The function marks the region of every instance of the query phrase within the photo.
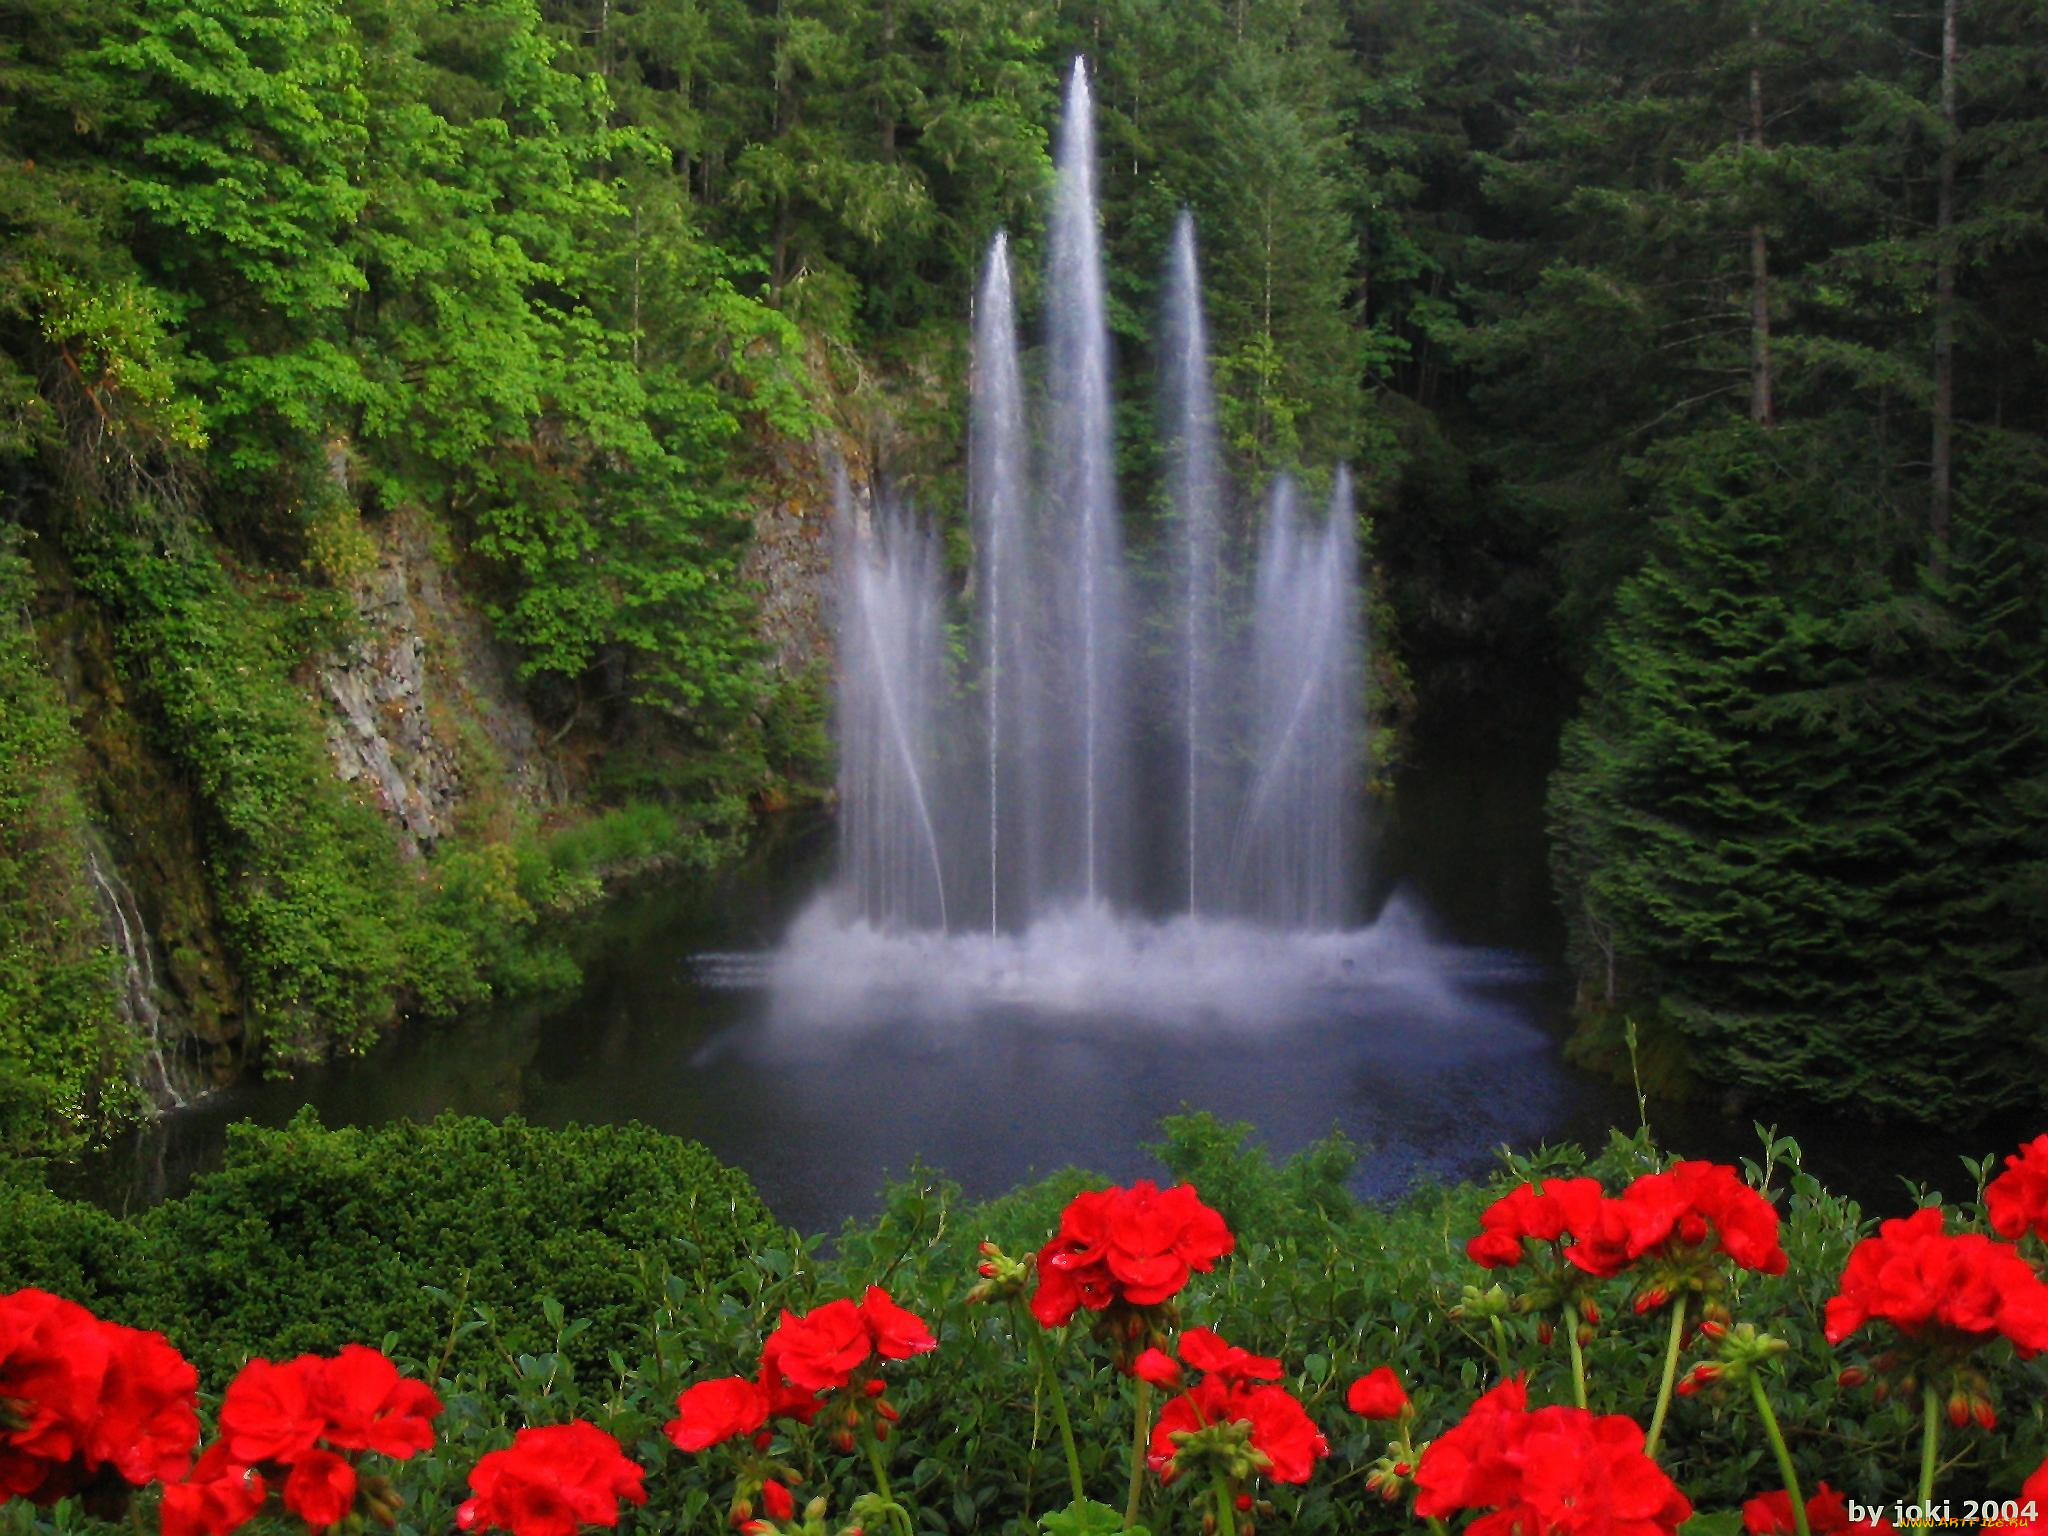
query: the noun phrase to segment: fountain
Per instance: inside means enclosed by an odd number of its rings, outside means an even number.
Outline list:
[[[968,506],[975,550],[968,654],[954,656],[938,542],[882,489],[859,505],[841,478],[839,524],[840,871],[830,896],[798,922],[771,969],[780,1014],[849,1016],[970,1013],[990,1007],[1253,1023],[1314,1013],[1366,983],[1437,986],[1437,968],[1398,963],[1427,946],[1411,921],[1355,928],[1366,725],[1361,582],[1350,476],[1340,467],[1321,517],[1306,516],[1291,481],[1273,486],[1257,539],[1230,539],[1193,220],[1180,217],[1167,265],[1159,367],[1167,500],[1161,580],[1141,588],[1126,567],[1114,469],[1110,350],[1096,209],[1089,77],[1078,61],[1069,83],[1048,244],[1043,401],[1026,396],[1008,239],[994,237],[974,311]]]

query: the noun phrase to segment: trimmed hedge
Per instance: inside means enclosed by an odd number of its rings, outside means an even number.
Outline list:
[[[199,1179],[189,1194],[127,1220],[34,1191],[0,1212],[0,1291],[35,1282],[96,1305],[106,1314],[167,1332],[216,1387],[248,1358],[333,1349],[336,1340],[386,1340],[406,1355],[480,1369],[557,1349],[557,1334],[536,1299],[549,1296],[584,1327],[561,1347],[574,1360],[603,1363],[612,1352],[636,1358],[671,1283],[696,1291],[713,1285],[782,1233],[744,1175],[717,1162],[702,1146],[639,1126],[547,1128],[449,1115],[428,1123],[328,1130],[308,1108],[282,1131],[242,1124],[231,1129],[225,1168]],[[496,1320],[491,1330],[466,1327],[480,1310]]]

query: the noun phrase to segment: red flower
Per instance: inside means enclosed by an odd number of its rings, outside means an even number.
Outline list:
[[[259,1513],[268,1494],[264,1478],[254,1470],[234,1464],[218,1440],[201,1455],[185,1480],[165,1487],[159,1513],[161,1536],[229,1536]]]
[[[770,1396],[759,1384],[736,1376],[696,1383],[684,1391],[677,1400],[678,1418],[665,1425],[665,1432],[681,1451],[694,1453],[762,1428],[769,1416]],[[807,1393],[805,1401],[815,1402]]]
[[[1863,1239],[1851,1253],[1840,1282],[1840,1293],[1827,1302],[1824,1331],[1830,1344],[1839,1344],[1872,1319],[1889,1322],[1909,1340],[1931,1335],[1938,1341],[1970,1347],[2003,1335],[2025,1356],[2048,1347],[2048,1290],[2017,1250],[1976,1233],[1945,1234],[1943,1209],[1929,1206],[1908,1217],[1884,1221],[1875,1237]]]
[[[1895,1527],[1881,1516],[1866,1521],[1850,1522],[1846,1497],[1822,1480],[1816,1494],[1806,1501],[1805,1511],[1811,1536],[1842,1536],[1856,1532],[1876,1533],[1880,1536],[1896,1536]],[[1743,1506],[1744,1530],[1752,1536],[1793,1536],[1797,1529],[1789,1493],[1781,1489],[1748,1500]]]
[[[1525,1183],[1490,1205],[1481,1217],[1482,1232],[1467,1243],[1467,1255],[1486,1268],[1519,1265],[1524,1254],[1524,1239],[1555,1243],[1584,1231],[1606,1198],[1599,1181],[1589,1178],[1545,1180],[1540,1193],[1534,1183]]]
[[[1718,1251],[1742,1267],[1769,1274],[1784,1274],[1787,1262],[1779,1242],[1779,1216],[1768,1200],[1748,1186],[1732,1166],[1689,1160],[1663,1172],[1639,1177],[1616,1199],[1604,1201],[1566,1256],[1576,1267],[1600,1277],[1611,1276],[1649,1254],[1681,1264]]]
[[[763,1510],[770,1519],[776,1521],[787,1521],[793,1518],[795,1510],[793,1493],[779,1481],[768,1479],[763,1482],[761,1492]]]
[[[314,1399],[316,1357],[307,1354],[280,1366],[262,1358],[251,1359],[230,1383],[222,1404],[219,1423],[220,1435],[234,1461],[244,1465],[271,1463],[287,1465],[314,1447],[326,1425],[325,1415]]]
[[[1231,1412],[1250,1422],[1252,1445],[1272,1462],[1266,1474],[1276,1482],[1305,1483],[1312,1474],[1315,1461],[1329,1454],[1328,1442],[1297,1399],[1284,1388],[1273,1384],[1251,1387],[1233,1386]]]
[[[1265,1384],[1283,1373],[1278,1359],[1253,1355],[1206,1329],[1189,1329],[1181,1338],[1182,1364],[1206,1372],[1201,1381],[1165,1403],[1155,1424],[1147,1453],[1148,1463],[1165,1484],[1179,1475],[1177,1433],[1190,1433],[1215,1424],[1241,1424],[1252,1448],[1267,1459],[1266,1475],[1278,1482],[1306,1482],[1317,1458],[1328,1455],[1328,1443],[1301,1405],[1285,1388]],[[1172,1360],[1161,1351],[1151,1350],[1139,1358],[1155,1373],[1150,1379],[1163,1379]]]
[[[645,1504],[644,1471],[624,1455],[616,1439],[587,1421],[575,1420],[566,1425],[521,1429],[510,1446],[482,1457],[468,1479],[474,1496],[457,1508],[456,1523],[461,1530],[503,1530],[514,1536],[569,1536],[585,1526],[615,1527],[618,1522],[620,1500]]]
[[[2034,1139],[2006,1159],[2006,1169],[1986,1186],[1985,1202],[1991,1225],[2002,1236],[2017,1241],[2030,1231],[2048,1241],[2048,1133]]]
[[[378,1351],[351,1343],[331,1358],[304,1354],[282,1365],[258,1358],[248,1362],[229,1385],[220,1413],[220,1434],[233,1461],[246,1466],[268,1463],[289,1467],[322,1444],[332,1449],[373,1451],[403,1460],[435,1444],[430,1420],[442,1410],[437,1396],[424,1383],[402,1377],[395,1364]]]
[[[443,1406],[426,1383],[403,1377],[394,1363],[380,1352],[358,1344],[349,1344],[334,1357],[320,1361],[313,1375],[312,1396],[326,1422],[319,1438],[337,1449],[374,1451],[403,1461],[435,1444],[431,1421]]]
[[[1349,1410],[1371,1420],[1392,1420],[1400,1418],[1409,1405],[1409,1399],[1398,1377],[1391,1367],[1383,1365],[1355,1381],[1347,1392],[1346,1403]]]
[[[1184,1330],[1178,1341],[1181,1361],[1188,1367],[1233,1384],[1248,1381],[1278,1381],[1285,1373],[1279,1358],[1255,1356],[1241,1347],[1230,1344],[1212,1330],[1197,1327]]]
[[[1147,1347],[1132,1364],[1131,1375],[1167,1391],[1178,1391],[1182,1385],[1183,1373],[1180,1363],[1171,1355],[1156,1347]]]
[[[357,1472],[350,1462],[330,1450],[315,1448],[298,1453],[283,1487],[283,1502],[287,1510],[296,1515],[317,1532],[342,1521],[353,1508],[358,1486]]]
[[[25,1289],[0,1298],[0,1502],[15,1495],[52,1503],[104,1468],[135,1485],[182,1475],[198,1439],[195,1370],[161,1335],[102,1321],[85,1308],[44,1291]]]
[[[1063,1211],[1058,1232],[1038,1255],[1039,1286],[1030,1304],[1034,1316],[1046,1327],[1064,1326],[1082,1306],[1098,1312],[1119,1301],[1134,1306],[1157,1306],[1181,1291],[1194,1271],[1207,1272],[1235,1243],[1220,1214],[1202,1202],[1192,1184],[1160,1189],[1148,1179],[1131,1186],[1081,1193]]]
[[[1517,1378],[1498,1385],[1478,1400],[1463,1421],[1428,1445],[1416,1470],[1416,1515],[1442,1517],[1468,1510],[1493,1511],[1468,1526],[1468,1536],[1669,1536],[1692,1514],[1690,1502],[1643,1450],[1643,1431],[1625,1415],[1599,1416],[1575,1407],[1551,1407],[1528,1412],[1525,1382]]]
[[[2048,1536],[2048,1460],[2044,1460],[2040,1467],[2030,1475],[2022,1487],[2016,1501],[2023,1513],[2030,1503],[2034,1506],[2035,1513],[2022,1524],[1996,1527],[1988,1525],[1984,1528],[1986,1532],[1998,1531],[2001,1536]]]
[[[838,1299],[801,1316],[783,1310],[779,1324],[764,1345],[763,1365],[799,1387],[812,1392],[839,1390],[850,1383],[852,1372],[868,1358],[872,1350],[870,1330],[859,1306],[849,1299]]]
[[[936,1349],[939,1344],[923,1320],[894,1302],[884,1289],[870,1285],[860,1306],[860,1311],[876,1352],[885,1359],[901,1360]]]

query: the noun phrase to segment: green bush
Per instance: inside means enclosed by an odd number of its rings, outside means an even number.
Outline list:
[[[97,1284],[102,1315],[161,1324],[220,1381],[226,1337],[252,1342],[259,1327],[326,1353],[389,1322],[402,1368],[438,1381],[437,1452],[398,1468],[405,1531],[447,1531],[471,1465],[522,1426],[592,1418],[648,1470],[648,1506],[624,1513],[622,1533],[722,1530],[734,1465],[728,1452],[682,1456],[660,1433],[688,1383],[752,1369],[783,1308],[802,1311],[877,1283],[932,1325],[939,1350],[886,1368],[900,1422],[887,1447],[889,1477],[921,1536],[958,1532],[1037,1536],[1036,1520],[1070,1497],[1052,1406],[1026,1347],[1039,1330],[1017,1305],[967,1303],[984,1238],[1018,1254],[1041,1245],[1085,1175],[1073,1170],[977,1205],[942,1180],[920,1174],[890,1190],[878,1218],[845,1226],[830,1248],[777,1234],[738,1180],[691,1147],[641,1131],[546,1133],[451,1120],[382,1132],[243,1132],[229,1168],[150,1224],[154,1269],[179,1273],[159,1294],[198,1295],[221,1268],[233,1279],[187,1317],[146,1317]],[[1528,1373],[1532,1403],[1570,1401],[1566,1339],[1545,1340],[1527,1312],[1504,1319],[1504,1359],[1487,1321],[1457,1311],[1469,1285],[1529,1286],[1533,1275],[1482,1271],[1463,1251],[1487,1203],[1527,1177],[1592,1173],[1612,1190],[1665,1161],[1646,1135],[1615,1136],[1601,1152],[1542,1148],[1487,1183],[1423,1188],[1387,1207],[1360,1206],[1341,1191],[1354,1150],[1335,1137],[1276,1167],[1240,1127],[1197,1115],[1167,1122],[1160,1150],[1173,1170],[1235,1213],[1237,1249],[1175,1299],[1182,1320],[1284,1361],[1286,1381],[1329,1437],[1332,1454],[1305,1487],[1262,1487],[1277,1508],[1261,1527],[1327,1535],[1413,1531],[1405,1500],[1385,1503],[1363,1483],[1389,1432],[1344,1410],[1344,1389],[1365,1370],[1390,1363],[1413,1394],[1417,1444],[1453,1426],[1503,1370]],[[1868,1219],[1801,1171],[1796,1144],[1769,1136],[1745,1172],[1780,1208],[1787,1275],[1739,1274],[1723,1297],[1737,1320],[1758,1323],[1790,1346],[1766,1379],[1804,1488],[1828,1483],[1869,1503],[1909,1491],[1919,1450],[1919,1403],[1838,1385],[1840,1367],[1866,1353],[1859,1339],[1837,1354],[1821,1337],[1821,1311]],[[1699,1533],[1730,1532],[1742,1501],[1778,1483],[1757,1415],[1744,1397],[1711,1389],[1675,1400],[1659,1459],[1704,1516]],[[2002,1415],[1995,1431],[1952,1431],[1942,1442],[1944,1495],[2010,1497],[2048,1448],[2048,1370],[2001,1347],[1980,1352]],[[1082,1327],[1045,1337],[1078,1436],[1078,1459],[1090,1494],[1122,1503],[1133,1393]],[[1602,1316],[1584,1350],[1591,1408],[1648,1420],[1666,1341],[1666,1314],[1635,1316],[1626,1277],[1598,1287]],[[840,1515],[875,1479],[862,1455],[835,1450],[823,1425],[778,1439],[804,1498],[823,1495]],[[1188,1496],[1150,1484],[1153,1530],[1192,1529]],[[94,1243],[73,1236],[45,1248],[91,1283]],[[461,1305],[417,1290],[467,1267],[473,1291]],[[98,1529],[70,1514],[38,1524],[19,1511],[10,1532]],[[1981,1195],[1952,1208],[1961,1225],[1981,1228]],[[448,1355],[446,1324],[459,1315],[461,1334]],[[296,1327],[325,1305],[323,1325]]]

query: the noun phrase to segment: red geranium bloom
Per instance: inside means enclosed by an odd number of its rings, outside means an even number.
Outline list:
[[[1978,1234],[1945,1234],[1943,1210],[1938,1205],[1881,1224],[1878,1236],[1863,1239],[1851,1253],[1840,1282],[1840,1293],[1827,1302],[1824,1333],[1831,1344],[1839,1344],[1872,1319],[1887,1321],[1910,1340],[1928,1336],[1969,1347],[2003,1335],[2025,1356],[2048,1347],[2048,1289],[2016,1249]]]
[[[134,1485],[182,1475],[198,1439],[195,1370],[161,1335],[103,1321],[81,1306],[42,1290],[25,1289],[0,1298],[0,1404],[6,1404],[0,1436],[0,1502],[16,1495],[51,1503],[105,1468]]]
[[[1604,1201],[1566,1256],[1575,1266],[1595,1276],[1611,1276],[1653,1252],[1670,1261],[1718,1251],[1742,1267],[1769,1274],[1784,1274],[1788,1262],[1779,1243],[1779,1216],[1768,1200],[1747,1185],[1731,1166],[1701,1161],[1685,1161],[1664,1172],[1639,1177],[1616,1199]]]
[[[1297,1400],[1283,1387],[1265,1384],[1284,1373],[1278,1359],[1253,1355],[1206,1329],[1189,1329],[1180,1339],[1184,1366],[1205,1371],[1202,1381],[1166,1402],[1153,1428],[1147,1455],[1148,1463],[1166,1484],[1180,1473],[1175,1433],[1192,1432],[1214,1424],[1242,1423],[1251,1447],[1267,1458],[1266,1476],[1281,1482],[1307,1482],[1317,1458],[1328,1455],[1327,1441]],[[1162,1351],[1152,1350],[1144,1356],[1155,1381],[1163,1381],[1174,1361]]]
[[[441,1401],[425,1383],[404,1378],[393,1363],[379,1351],[351,1343],[333,1357],[302,1355],[282,1365],[258,1358],[248,1362],[229,1385],[220,1413],[220,1433],[234,1462],[247,1466],[268,1463],[289,1467],[321,1445],[342,1450],[370,1450],[402,1460],[434,1445],[431,1419],[441,1411]]]
[[[1371,1420],[1397,1420],[1409,1406],[1409,1398],[1392,1367],[1382,1365],[1354,1382],[1347,1392],[1346,1403],[1349,1410]]]
[[[1256,1356],[1239,1346],[1230,1344],[1212,1330],[1197,1327],[1184,1330],[1178,1341],[1181,1362],[1186,1366],[1232,1384],[1249,1381],[1277,1381],[1286,1373],[1279,1358]]]
[[[2048,1241],[2048,1133],[2038,1137],[2007,1158],[2005,1170],[1986,1186],[1985,1201],[1991,1225],[2002,1236],[2017,1241],[2030,1231]]]
[[[435,1441],[431,1421],[442,1409],[436,1394],[424,1382],[403,1377],[395,1364],[379,1351],[350,1343],[334,1357],[320,1361],[313,1375],[313,1399],[326,1420],[320,1438],[337,1449],[374,1451],[401,1460],[432,1448]]]
[[[1643,1431],[1624,1415],[1599,1416],[1575,1407],[1550,1407],[1528,1412],[1525,1382],[1516,1377],[1481,1396],[1462,1422],[1429,1444],[1416,1470],[1416,1515],[1443,1517],[1469,1510],[1491,1511],[1467,1527],[1467,1536],[1670,1536],[1693,1513],[1689,1502],[1656,1463],[1643,1454]]]
[[[1996,1527],[1986,1525],[1985,1532],[1997,1531],[2000,1536],[2048,1536],[2048,1460],[2044,1460],[2040,1467],[2030,1475],[2020,1490],[2017,1501],[2022,1511],[2032,1502],[2036,1512],[2025,1524]]]
[[[1844,1536],[1848,1533],[1863,1532],[1884,1536],[1897,1536],[1893,1525],[1881,1516],[1867,1521],[1850,1522],[1846,1497],[1822,1480],[1816,1494],[1806,1501],[1805,1511],[1811,1536]],[[1780,1489],[1750,1499],[1743,1505],[1744,1529],[1752,1536],[1795,1536],[1797,1529],[1789,1493]]]
[[[306,1355],[280,1365],[261,1358],[249,1360],[230,1383],[222,1404],[219,1422],[220,1435],[232,1460],[244,1465],[267,1463],[287,1465],[314,1447],[326,1425],[326,1416],[315,1400],[315,1372],[319,1357]]]
[[[936,1349],[938,1342],[924,1321],[898,1304],[881,1287],[869,1286],[859,1309],[877,1353],[885,1359],[901,1360]]]
[[[1220,1214],[1202,1202],[1192,1184],[1160,1189],[1147,1179],[1130,1186],[1081,1193],[1063,1211],[1058,1232],[1038,1255],[1039,1284],[1030,1304],[1034,1316],[1046,1327],[1064,1326],[1081,1307],[1100,1311],[1119,1301],[1134,1306],[1157,1306],[1181,1291],[1194,1271],[1207,1272],[1235,1243]]]
[[[566,1425],[521,1429],[510,1447],[481,1457],[469,1480],[474,1496],[458,1507],[456,1522],[461,1530],[503,1530],[514,1536],[569,1536],[586,1526],[616,1527],[622,1499],[635,1504],[645,1504],[644,1470],[624,1455],[616,1439],[587,1421],[577,1420]]]
[[[764,1345],[763,1364],[797,1386],[811,1392],[832,1391],[847,1387],[854,1370],[872,1354],[871,1334],[861,1310],[851,1299],[838,1299],[801,1316],[783,1310],[779,1324]]]
[[[1524,1239],[1556,1243],[1584,1232],[1607,1197],[1599,1182],[1593,1178],[1545,1179],[1540,1192],[1534,1183],[1525,1183],[1491,1204],[1481,1216],[1481,1233],[1467,1242],[1467,1255],[1486,1268],[1519,1265],[1524,1255]]]
[[[359,1481],[353,1464],[334,1452],[316,1447],[302,1452],[294,1460],[282,1491],[283,1505],[316,1532],[338,1523],[353,1509]]]
[[[217,1441],[202,1454],[185,1480],[166,1486],[159,1510],[161,1536],[229,1536],[260,1512],[267,1495],[266,1481],[255,1470],[233,1464],[222,1442]]]
[[[677,1403],[679,1417],[665,1425],[665,1432],[681,1451],[694,1453],[762,1428],[770,1414],[770,1395],[757,1383],[736,1376],[696,1383],[680,1394]],[[805,1401],[815,1401],[806,1393]]]

